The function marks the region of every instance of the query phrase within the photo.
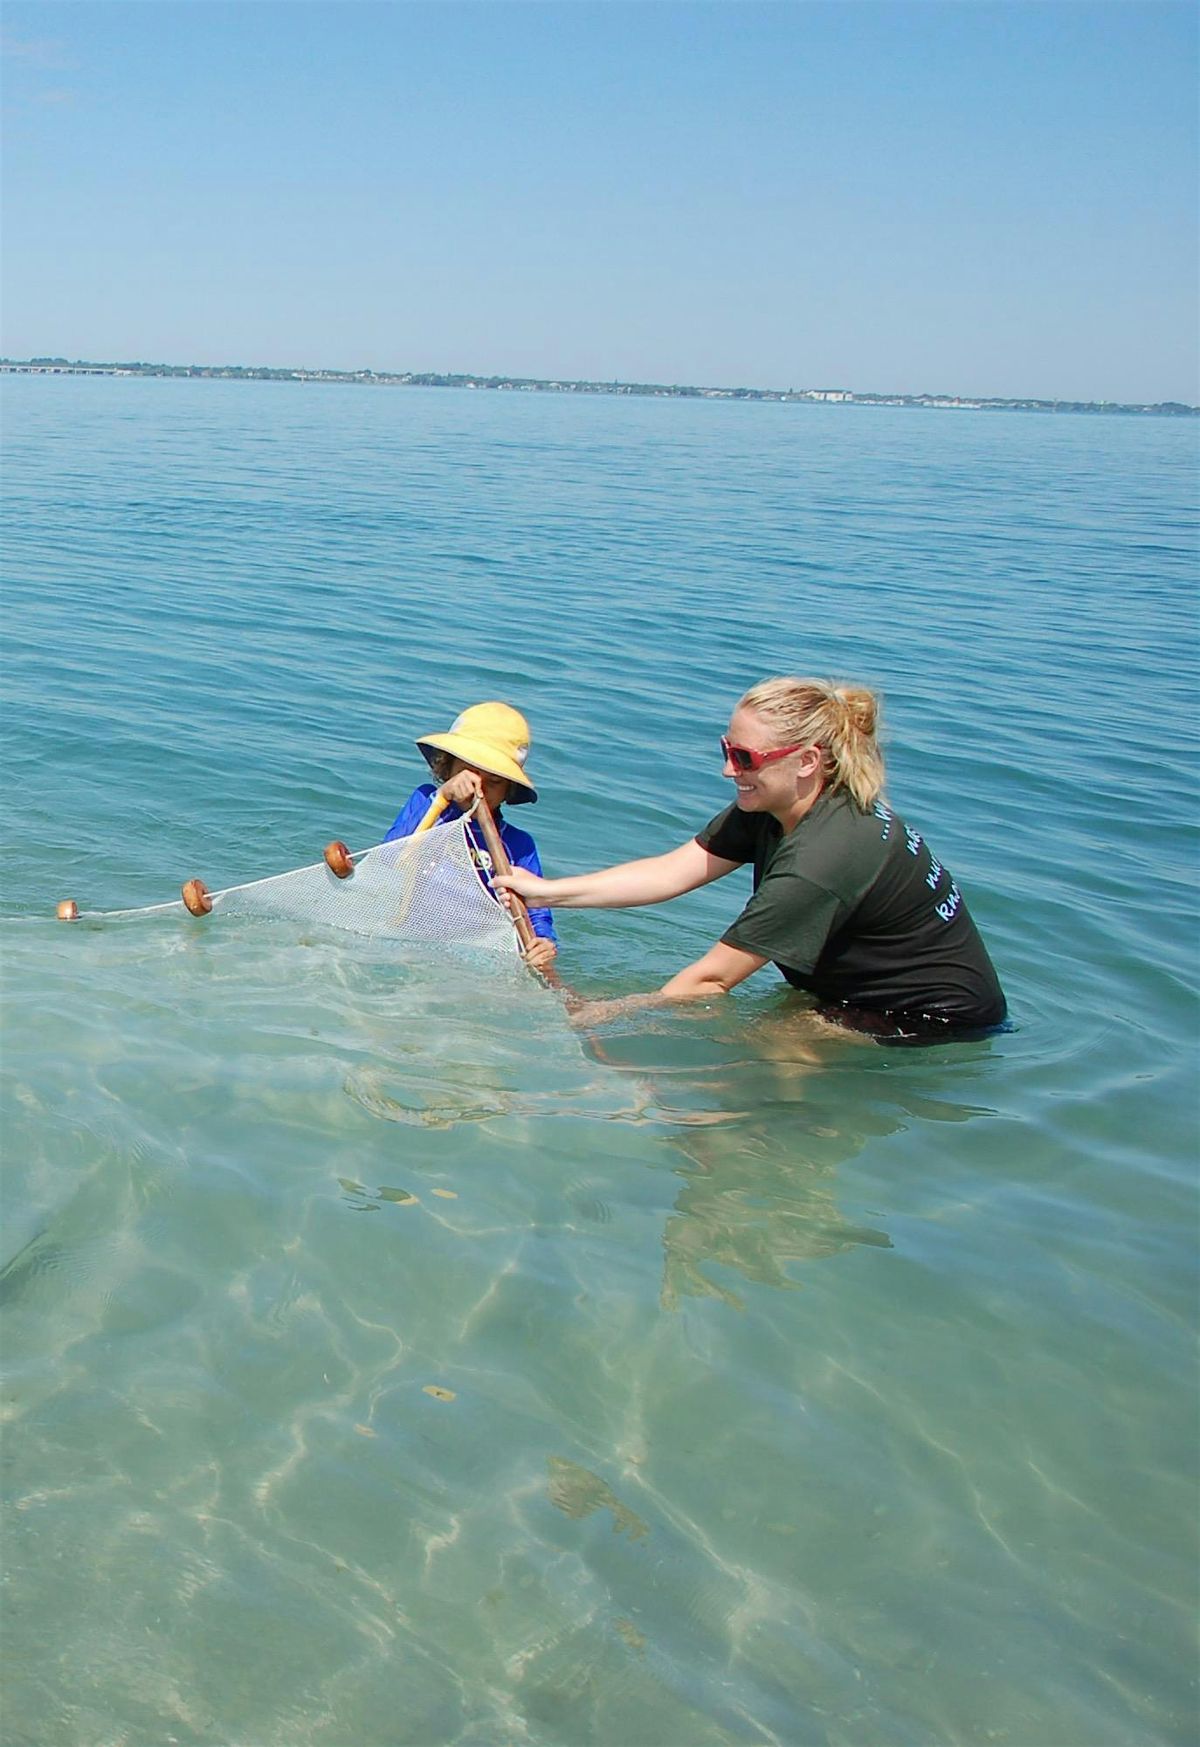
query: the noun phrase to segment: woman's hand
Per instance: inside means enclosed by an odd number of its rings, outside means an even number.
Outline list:
[[[663,1004],[659,996],[653,993],[607,999],[591,1000],[573,999],[566,1003],[568,1017],[572,1026],[581,1029],[588,1029],[624,1017],[633,1012]]]
[[[682,1002],[714,999],[723,996],[763,966],[768,960],[718,941],[703,958],[675,975],[660,990],[608,999],[587,1000],[571,992],[566,1002],[567,1012],[572,1025],[581,1028],[598,1026],[648,1008],[669,1007]]]
[[[464,769],[459,771],[442,784],[438,792],[444,802],[457,807],[462,811],[466,812],[483,793],[483,781],[478,772],[470,769]]]
[[[524,963],[533,971],[547,971],[557,956],[557,947],[554,941],[541,936],[536,936],[532,943],[523,953]]]
[[[526,870],[513,868],[508,873],[494,873],[492,882],[503,902],[507,902],[507,892],[511,890],[527,902],[534,900],[542,907],[549,907],[549,890],[552,883]]]

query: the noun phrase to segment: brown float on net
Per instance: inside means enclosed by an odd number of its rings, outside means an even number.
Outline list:
[[[213,901],[204,882],[198,879],[192,879],[185,883],[181,890],[182,901],[191,914],[198,917],[208,914],[212,910]]]
[[[354,873],[353,860],[346,844],[339,840],[333,840],[325,848],[323,853],[325,864],[338,879],[345,879]]]

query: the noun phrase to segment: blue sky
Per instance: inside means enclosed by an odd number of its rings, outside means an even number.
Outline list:
[[[691,383],[1129,400],[1198,399],[1198,12],[1189,2],[993,4],[972,0],[699,3],[413,4],[271,0],[12,2],[5,7],[2,350],[4,354],[452,371]]]

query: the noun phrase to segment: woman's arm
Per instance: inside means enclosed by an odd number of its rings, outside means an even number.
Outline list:
[[[702,958],[677,973],[656,994],[661,1001],[678,1001],[712,997],[726,994],[765,965],[769,960],[718,940]]]
[[[635,907],[667,901],[728,874],[741,864],[713,855],[693,838],[666,854],[584,874],[546,880],[521,871],[496,878],[495,885],[515,890],[523,899],[543,905],[571,908]]]
[[[570,1016],[574,1024],[598,1024],[637,1010],[678,1002],[723,996],[767,963],[766,959],[718,941],[702,958],[679,972],[657,991],[600,1001],[569,1003]]]

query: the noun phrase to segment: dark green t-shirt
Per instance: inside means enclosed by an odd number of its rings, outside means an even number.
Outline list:
[[[732,804],[696,836],[702,847],[723,859],[754,864],[754,895],[722,938],[728,944],[774,961],[789,982],[828,1003],[847,1003],[873,1011],[919,1013],[977,1027],[999,1023],[1005,1016],[1005,1002],[994,968],[954,880],[917,834],[881,802],[865,814],[845,794],[825,792],[787,836],[772,815],[743,812]]]

